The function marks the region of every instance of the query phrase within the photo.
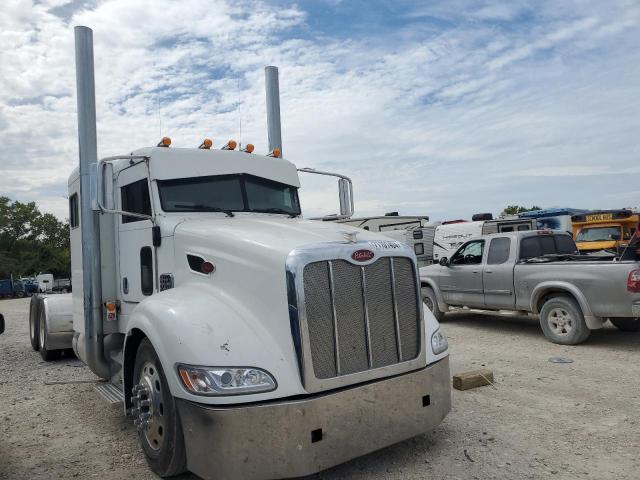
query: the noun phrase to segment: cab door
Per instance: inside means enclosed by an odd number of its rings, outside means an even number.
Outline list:
[[[482,265],[485,244],[485,240],[473,240],[463,245],[451,258],[447,266],[442,268],[440,274],[440,284],[446,303],[456,306],[484,307],[484,299]]]
[[[513,279],[513,272],[515,260],[515,236],[513,239],[505,236],[492,238],[488,246],[487,259],[483,267],[483,283],[485,302],[486,308],[507,309],[514,308],[515,300]]]
[[[152,243],[152,220],[122,214],[118,218],[118,228],[120,287],[121,296],[123,301],[137,303],[153,293],[154,289],[154,251]],[[151,216],[152,212],[149,183],[147,175],[147,167],[145,163],[140,163],[120,172],[117,179],[117,187],[119,192],[117,196],[118,208],[123,211]]]

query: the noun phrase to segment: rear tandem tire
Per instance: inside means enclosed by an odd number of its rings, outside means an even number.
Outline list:
[[[39,308],[40,298],[36,295],[31,297],[30,303],[29,316],[29,326],[30,342],[32,347],[34,351],[39,351]]]
[[[628,317],[630,318],[611,318],[609,319],[614,326],[621,331],[626,332],[640,332],[640,318]]]
[[[144,393],[134,393],[139,397],[134,406],[139,407],[140,395],[144,396],[143,400],[150,400],[151,407],[147,407],[144,413],[138,412],[139,416],[145,414],[149,415],[149,422],[146,427],[138,430],[139,441],[144,452],[148,464],[155,473],[161,477],[169,477],[177,475],[186,471],[186,453],[182,427],[174,398],[171,393],[160,361],[150,341],[145,338],[138,347],[134,368],[133,379],[133,385],[139,388],[145,387]]]
[[[438,321],[438,322],[442,322],[446,313],[440,311],[438,303],[436,294],[432,288],[424,285],[421,289],[421,293],[424,304],[428,307],[431,312]]]
[[[576,345],[582,343],[589,337],[590,333],[585,321],[583,313],[579,305],[573,298],[566,296],[556,296],[548,299],[544,304],[540,313],[540,322],[543,332],[548,339],[554,343],[566,345]]]

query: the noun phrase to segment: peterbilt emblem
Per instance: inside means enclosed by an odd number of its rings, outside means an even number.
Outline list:
[[[354,252],[353,252],[351,256],[353,260],[361,262],[367,261],[373,259],[375,255],[373,251],[369,250],[367,250],[361,249],[363,250],[358,250]]]

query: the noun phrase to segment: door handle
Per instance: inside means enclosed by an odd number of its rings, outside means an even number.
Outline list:
[[[480,272],[478,270],[474,270],[473,269],[472,273],[476,274]]]
[[[494,273],[493,272],[492,270],[485,270],[485,273],[490,274]]]

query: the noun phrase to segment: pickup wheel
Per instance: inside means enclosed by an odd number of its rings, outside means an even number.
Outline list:
[[[640,318],[610,318],[611,323],[618,329],[625,332],[636,332],[640,331]]]
[[[39,304],[40,300],[37,295],[31,297],[30,303],[29,316],[29,326],[30,342],[33,350],[38,351],[39,349]]]
[[[423,286],[421,289],[422,298],[424,303],[428,308],[437,320],[440,322],[444,319],[445,313],[440,311],[436,295],[434,291],[431,287]]]
[[[548,299],[544,304],[540,313],[540,321],[541,327],[546,337],[554,343],[568,345],[575,345],[583,342],[590,336],[590,331],[586,325],[582,311],[576,301],[572,298],[565,296],[558,296]]]
[[[173,396],[170,391],[161,365],[157,355],[150,341],[145,338],[138,347],[134,368],[132,397],[134,422],[138,431],[138,436],[148,464],[155,473],[161,477],[168,477],[180,474],[186,471],[186,455],[182,427]]]

